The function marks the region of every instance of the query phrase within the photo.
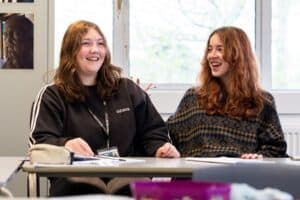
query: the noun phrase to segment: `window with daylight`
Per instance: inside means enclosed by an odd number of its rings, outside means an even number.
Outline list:
[[[208,37],[212,30],[222,26],[237,26],[245,30],[249,37],[257,56],[260,67],[262,85],[267,90],[271,91],[274,95],[281,113],[300,113],[300,109],[290,107],[292,101],[300,100],[300,94],[297,93],[300,88],[300,62],[297,56],[298,52],[296,48],[300,45],[300,29],[296,22],[300,17],[300,0],[238,0],[173,0],[85,0],[83,4],[82,0],[55,0],[53,4],[54,28],[54,37],[55,42],[53,59],[57,66],[61,38],[69,23],[79,19],[86,19],[96,22],[102,29],[108,40],[112,53],[113,63],[123,68],[125,76],[138,77],[144,83],[155,83],[157,87],[152,92],[162,94],[168,99],[173,98],[176,106],[183,91],[188,87],[196,83],[196,76],[200,69],[200,64]],[[181,92],[176,98],[172,96],[174,91]],[[159,97],[159,102],[164,102],[161,97]],[[156,98],[155,93],[151,98]]]
[[[110,50],[112,47],[112,26],[113,14],[112,0],[83,0],[85,1],[79,0],[55,0],[50,2],[54,4],[54,16],[55,16],[54,23],[54,50],[55,48],[54,57],[54,64],[56,68],[58,66],[60,49],[63,36],[68,26],[72,23],[78,20],[86,20],[91,21],[95,23],[99,26],[106,37]]]
[[[139,77],[147,82],[151,82],[167,84],[190,84],[195,83],[195,79],[200,67],[200,63],[209,34],[212,30],[221,26],[237,26],[242,28],[249,34],[254,46],[255,26],[255,1],[243,0],[209,0],[205,1],[191,0],[178,0],[174,1],[164,0],[157,1],[149,0],[131,0],[129,4],[130,18],[129,31],[130,29],[129,58],[130,74],[136,77]]]
[[[272,60],[272,89],[279,90],[300,90],[300,65],[299,52],[298,48],[300,44],[300,26],[296,25],[299,23],[300,15],[300,1],[294,0],[288,0],[284,1],[276,0],[272,0],[272,49],[271,47],[272,52],[271,56]]]

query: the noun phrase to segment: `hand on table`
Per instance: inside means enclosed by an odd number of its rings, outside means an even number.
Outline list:
[[[165,144],[158,148],[155,155],[156,157],[167,158],[179,158],[180,156],[180,154],[177,149],[173,145],[169,143],[165,143]]]
[[[243,159],[263,159],[263,155],[262,154],[250,153],[245,153],[247,154],[242,154],[241,157]]]
[[[81,138],[75,138],[70,140],[65,143],[65,148],[66,148],[70,151],[83,156],[94,156],[94,153],[86,141]]]

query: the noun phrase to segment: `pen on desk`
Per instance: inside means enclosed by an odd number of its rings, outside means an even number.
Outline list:
[[[113,160],[122,161],[126,161],[126,159],[124,159],[117,157],[111,157],[107,156],[97,155],[98,158],[110,159]]]

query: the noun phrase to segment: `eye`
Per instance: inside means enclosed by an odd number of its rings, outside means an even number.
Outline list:
[[[82,46],[87,46],[91,45],[91,42],[86,41],[84,41],[82,42],[81,43]]]
[[[211,52],[212,51],[212,47],[210,45],[207,49],[207,52]]]
[[[223,47],[217,47],[217,49],[216,50],[220,52],[223,52]]]

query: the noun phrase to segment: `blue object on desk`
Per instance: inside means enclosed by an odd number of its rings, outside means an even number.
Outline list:
[[[85,156],[75,155],[72,157],[72,161],[80,161],[95,160],[99,160],[99,158],[97,157],[88,156],[90,157]]]

